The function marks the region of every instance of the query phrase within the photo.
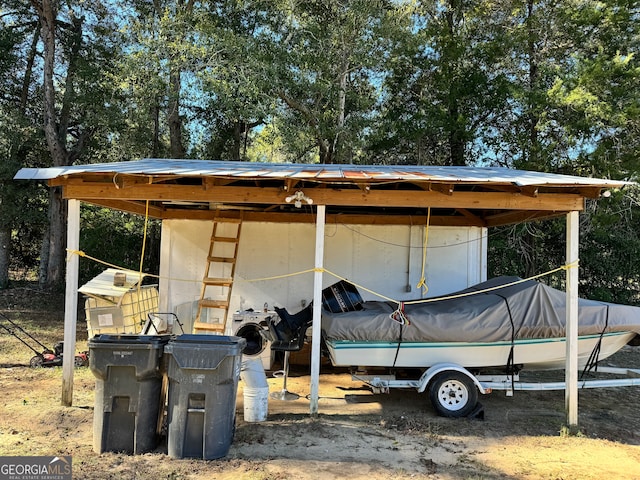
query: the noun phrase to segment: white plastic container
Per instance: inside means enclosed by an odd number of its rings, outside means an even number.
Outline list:
[[[248,422],[261,422],[266,420],[268,415],[268,408],[269,388],[266,376],[262,362],[259,358],[250,358],[242,361],[240,378],[243,383],[244,420]]]

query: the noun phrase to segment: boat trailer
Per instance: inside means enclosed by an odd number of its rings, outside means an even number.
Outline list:
[[[427,392],[437,414],[446,417],[465,417],[473,415],[477,407],[478,394],[488,394],[494,391],[505,391],[507,396],[513,396],[515,391],[529,391],[564,390],[566,386],[565,381],[549,382],[521,382],[519,373],[487,375],[474,374],[462,366],[452,363],[441,363],[428,368],[417,380],[397,380],[395,375],[370,375],[353,372],[351,379],[364,382],[371,388],[373,393],[389,393],[393,388],[415,389],[420,393]],[[605,388],[629,386],[640,386],[640,369],[598,366],[596,372],[620,376],[624,378],[579,380],[578,387],[582,389],[595,388]]]

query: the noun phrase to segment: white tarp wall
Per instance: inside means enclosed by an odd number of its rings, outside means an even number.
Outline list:
[[[325,231],[325,269],[393,300],[407,300],[446,294],[486,280],[486,262],[487,252],[486,229],[471,227],[429,227],[425,274],[428,291],[425,295],[417,286],[421,278],[425,232],[425,226],[367,225],[348,225],[327,223]],[[313,273],[281,278],[256,281],[252,280],[285,275],[314,268],[315,236],[315,225],[245,222],[242,227],[230,311],[249,309],[261,310],[266,302],[270,310],[274,306],[285,307],[294,314],[313,298]],[[165,220],[162,227],[160,289],[160,311],[173,312],[179,306],[180,321],[191,323],[185,317],[196,313],[184,307],[199,299],[212,228],[212,221],[180,220]],[[325,272],[324,279],[325,287],[340,280]],[[361,289],[360,294],[367,300],[381,299]]]

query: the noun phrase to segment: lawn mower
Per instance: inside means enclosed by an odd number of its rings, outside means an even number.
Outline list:
[[[31,367],[50,367],[63,365],[63,342],[58,342],[54,345],[53,350],[49,349],[42,343],[5,315],[0,312],[0,329],[13,336],[36,354],[31,358],[29,363]],[[80,353],[74,357],[74,362],[75,366],[87,366],[89,363],[89,352],[85,351]],[[38,346],[42,351],[37,350]]]

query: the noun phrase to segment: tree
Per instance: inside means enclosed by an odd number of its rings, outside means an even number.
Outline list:
[[[247,4],[232,2],[219,2],[215,9],[210,8],[207,14],[197,26],[200,37],[218,53],[213,62],[210,55],[200,60],[201,66],[195,75],[202,88],[202,98],[199,106],[195,108],[197,121],[203,126],[200,146],[195,149],[202,157],[236,160],[247,160],[253,132],[276,114],[275,107],[276,101],[272,94],[272,86],[265,74],[264,59],[261,52],[264,48],[260,40],[260,33],[270,15],[278,16],[278,12],[271,3],[258,0]]]
[[[39,227],[43,220],[38,217],[39,205],[32,205],[36,208],[27,210],[24,206],[30,203],[35,204],[40,200],[37,187],[33,185],[18,185],[12,178],[20,167],[30,165],[37,166],[41,152],[38,147],[41,130],[34,127],[35,121],[34,117],[41,111],[30,103],[34,92],[33,81],[39,35],[37,20],[27,6],[20,2],[7,1],[2,3],[3,14],[0,20],[0,77],[2,81],[2,94],[0,98],[0,154],[2,159],[0,169],[0,288],[5,288],[9,282],[9,269],[16,266],[12,260],[21,257],[22,249],[14,248],[16,232],[20,231],[20,238],[26,242],[32,238],[32,228],[29,233],[20,227],[31,222]]]
[[[501,10],[511,12],[502,19],[513,52],[504,66],[511,80],[512,101],[501,116],[504,120],[495,137],[497,160],[505,165],[526,169],[621,179],[638,178],[638,125],[640,73],[634,53],[638,45],[638,14],[633,2],[552,2],[527,0],[510,2]],[[590,207],[582,218],[581,255],[586,291],[597,299],[621,299],[621,286],[626,285],[626,292],[636,292],[637,275],[633,270],[634,262],[605,262],[616,267],[618,273],[606,272],[599,257],[624,247],[632,256],[640,252],[634,236],[627,234],[635,228],[633,192],[615,193],[612,197]],[[496,256],[499,263],[516,251],[526,274],[540,272],[548,264],[562,262],[557,247],[560,237],[544,235],[550,224],[543,229],[533,223],[517,236],[503,237],[504,245]],[[550,229],[557,230],[561,222],[553,222]]]
[[[488,154],[480,137],[493,129],[508,98],[505,74],[499,67],[505,48],[503,30],[495,25],[492,6],[484,2],[461,2],[456,0],[421,2],[416,5],[412,20],[396,43],[384,87],[385,94],[380,109],[381,115],[372,139],[372,153],[377,157],[392,155],[407,163],[460,165],[475,164]]]
[[[383,69],[384,49],[389,37],[389,32],[395,28],[401,11],[395,2],[385,1],[363,2],[304,1],[293,3],[283,2],[280,13],[269,21],[269,29],[264,29],[260,39],[267,48],[265,52],[267,74],[272,86],[271,91],[281,102],[283,108],[273,122],[285,141],[297,156],[296,160],[308,159],[312,151],[322,163],[340,163],[360,161],[364,138],[375,104],[377,94],[376,83]]]
[[[72,5],[59,3],[54,0],[31,0],[31,5],[36,13],[40,26],[40,35],[43,47],[42,74],[43,96],[43,128],[50,157],[53,166],[69,165],[81,158],[94,138],[105,124],[103,115],[109,108],[109,101],[112,97],[111,86],[108,80],[110,55],[119,45],[108,36],[111,14],[101,2],[85,2],[82,6],[84,10]],[[43,244],[48,246],[41,260],[46,266],[46,276],[40,280],[47,287],[52,287],[60,283],[63,277],[66,254],[66,231],[67,209],[59,188],[54,187],[50,189],[49,204],[49,228]],[[111,22],[111,32],[118,31]]]

